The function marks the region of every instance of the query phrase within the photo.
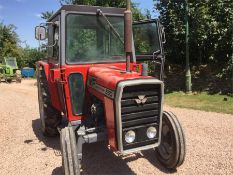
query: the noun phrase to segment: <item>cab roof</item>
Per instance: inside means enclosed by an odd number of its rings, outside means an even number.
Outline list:
[[[121,8],[107,7],[96,6],[80,5],[64,5],[47,21],[52,21],[56,16],[60,14],[62,10],[69,12],[78,12],[88,14],[92,14],[97,12],[97,9],[99,9],[104,12],[102,13],[108,14],[123,15],[125,10],[126,10],[125,8]]]

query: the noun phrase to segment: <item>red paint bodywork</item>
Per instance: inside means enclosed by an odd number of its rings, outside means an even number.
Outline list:
[[[104,97],[104,106],[105,110],[106,124],[108,136],[108,140],[109,144],[113,150],[117,150],[117,145],[115,133],[116,133],[115,123],[114,112],[114,104],[113,100],[110,99],[106,97]]]
[[[48,61],[39,61],[37,66],[41,66],[44,68],[47,78],[51,97],[52,105],[58,110],[64,113],[68,120],[70,121],[82,120],[89,116],[81,115],[83,116],[77,116],[72,113],[72,107],[70,93],[69,85],[68,83],[69,75],[73,73],[80,73],[83,75],[85,88],[85,93],[86,99],[89,99],[91,93],[103,102],[105,110],[106,123],[108,135],[109,144],[113,150],[117,150],[116,138],[115,133],[114,105],[114,101],[94,89],[87,87],[87,81],[89,76],[98,78],[96,80],[97,84],[114,91],[116,90],[117,83],[121,81],[126,80],[141,78],[152,78],[150,77],[141,77],[141,66],[131,62],[131,73],[125,73],[126,66],[125,62],[121,63],[98,64],[74,65],[66,65],[59,67],[57,62],[52,59],[48,59]]]
[[[90,67],[88,76],[97,77],[97,84],[102,85],[102,86],[115,91],[117,83],[124,80],[128,80],[140,78],[148,78],[146,77],[142,77],[141,74],[142,73],[134,72],[126,73],[124,69],[121,69],[115,66],[110,66],[106,67]]]

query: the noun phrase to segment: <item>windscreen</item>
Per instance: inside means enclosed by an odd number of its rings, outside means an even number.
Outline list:
[[[71,63],[100,62],[110,62],[124,61],[124,18],[115,16],[106,16],[112,25],[119,35],[116,34],[103,17],[104,16],[92,15],[68,14],[66,21],[66,59],[67,63]]]
[[[11,67],[13,68],[17,68],[17,65],[16,58],[7,58],[5,59],[6,65],[12,66]]]

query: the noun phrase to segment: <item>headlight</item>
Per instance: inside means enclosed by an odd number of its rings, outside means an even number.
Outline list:
[[[131,131],[126,132],[125,137],[125,141],[128,143],[133,143],[136,137],[136,135],[134,131],[130,130]]]
[[[155,138],[157,133],[157,129],[154,127],[149,127],[147,130],[147,136],[150,140],[151,139]]]

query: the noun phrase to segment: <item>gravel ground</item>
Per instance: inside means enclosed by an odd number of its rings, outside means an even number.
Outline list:
[[[83,174],[94,175],[123,175],[136,174],[141,175],[164,174],[233,174],[233,116],[224,114],[166,107],[166,110],[170,110],[177,114],[179,119],[185,130],[187,146],[187,152],[186,159],[183,165],[174,172],[171,172],[163,168],[156,159],[152,150],[145,151],[141,153],[134,154],[124,157],[119,157],[109,151],[103,143],[84,145]],[[0,84],[0,175],[29,175],[33,174],[38,175],[62,175],[61,158],[59,147],[59,138],[46,138],[41,135],[39,127],[39,116],[37,100],[37,91],[34,80],[25,80],[20,84]]]

